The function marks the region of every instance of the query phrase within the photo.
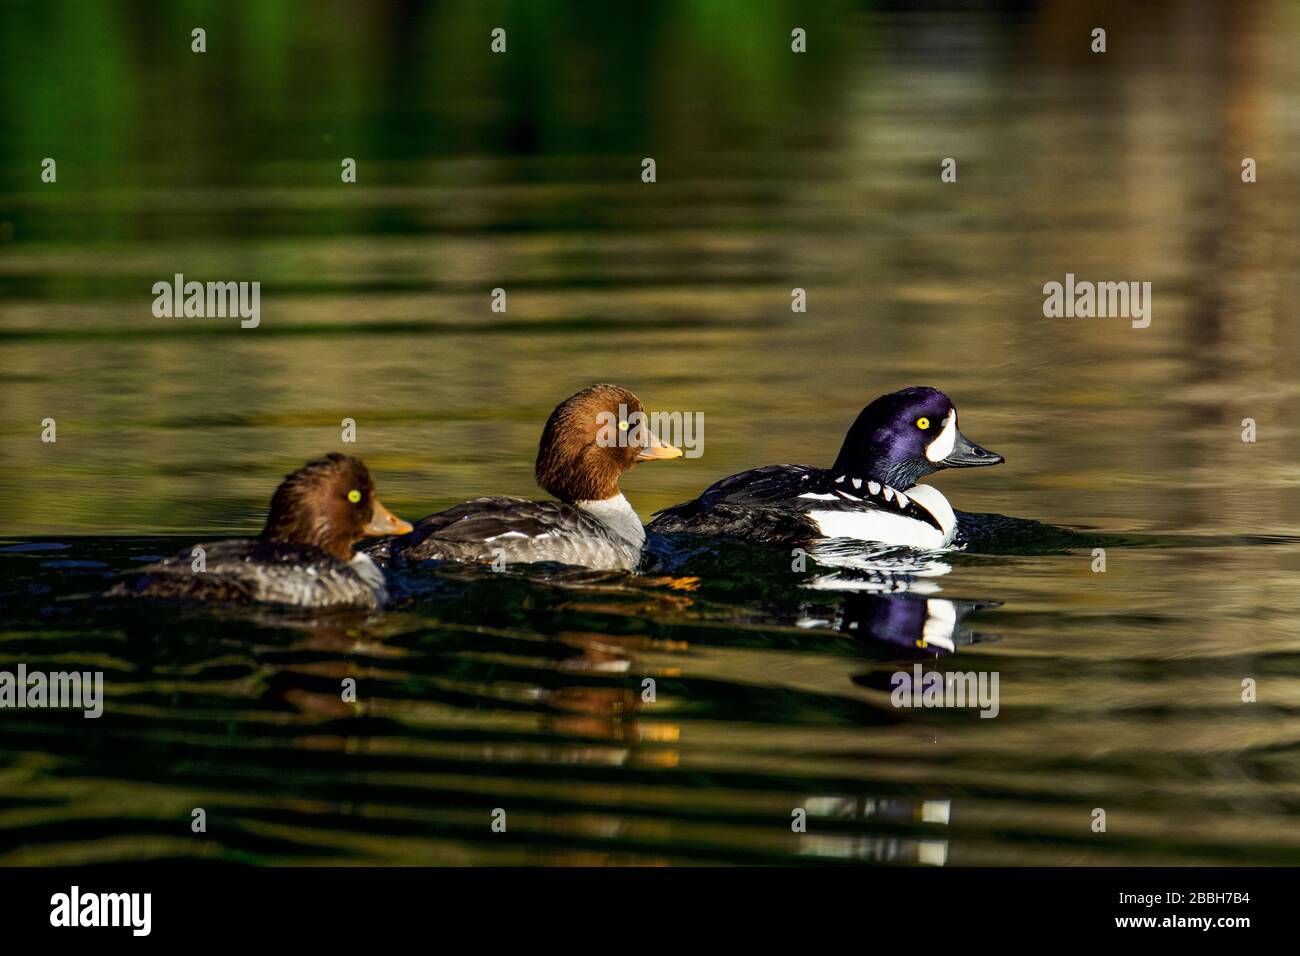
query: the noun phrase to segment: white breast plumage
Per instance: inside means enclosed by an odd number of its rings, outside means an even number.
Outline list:
[[[350,562],[351,567],[363,581],[376,592],[378,604],[383,605],[387,600],[387,593],[383,573],[367,553],[357,551]]]

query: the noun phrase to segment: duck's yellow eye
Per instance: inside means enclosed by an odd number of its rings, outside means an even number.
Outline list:
[[[619,421],[619,428],[622,432],[628,430],[629,425],[627,421]]]
[[[930,420],[926,417],[921,417],[916,422],[917,427],[922,430],[928,429],[930,426]]]
[[[354,489],[347,492],[347,499],[354,504],[361,502],[362,495],[359,490]]]

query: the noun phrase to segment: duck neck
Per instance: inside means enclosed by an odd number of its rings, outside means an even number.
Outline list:
[[[282,543],[300,547],[314,547],[342,561],[350,561],[354,555],[353,540],[348,534],[337,531],[328,521],[318,520],[310,523],[298,515],[287,520],[272,513],[260,537],[265,541]]]
[[[829,472],[834,476],[845,475],[849,477],[875,481],[881,484],[900,490],[905,490],[913,486],[925,475],[932,473],[933,469],[923,466],[912,460],[895,460],[876,458],[865,461],[858,457],[841,454]]]
[[[640,548],[645,544],[645,532],[639,517],[622,493],[612,497],[598,500],[575,501],[574,505],[598,520],[616,535]]]

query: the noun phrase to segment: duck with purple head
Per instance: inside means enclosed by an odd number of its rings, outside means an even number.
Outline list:
[[[762,542],[797,544],[824,538],[844,538],[930,550],[952,546],[957,530],[956,515],[945,497],[936,488],[918,483],[920,478],[946,468],[996,465],[1005,459],[971,442],[959,431],[955,406],[944,393],[932,387],[911,387],[879,397],[862,410],[847,434],[835,463],[828,469],[802,465],[769,465],[724,478],[705,490],[697,499],[658,512],[649,526],[652,532],[734,536]]]
[[[366,466],[356,458],[333,453],[312,461],[286,477],[274,493],[264,529],[258,538],[227,540],[204,544],[144,567],[109,591],[110,596],[173,599],[227,603],[265,602],[299,607],[375,609],[388,601],[383,575],[368,555],[351,550],[362,537],[408,533],[412,525],[394,516],[377,500],[374,483]]]
[[[501,496],[477,498],[419,520],[410,536],[377,543],[370,551],[377,559],[399,565],[432,559],[473,563],[523,563],[550,562],[604,570],[634,570],[639,562],[646,537],[642,522],[619,488],[620,477],[638,462],[679,458],[683,453],[643,426],[628,428],[629,422],[644,421],[646,409],[633,393],[616,385],[598,384],[585,388],[558,405],[545,424],[534,469],[537,483],[558,500],[540,501]],[[612,441],[611,423],[617,422],[618,438]]]

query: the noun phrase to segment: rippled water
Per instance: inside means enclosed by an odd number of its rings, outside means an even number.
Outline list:
[[[21,5],[4,28],[0,216],[0,668],[103,670],[106,713],[0,710],[0,863],[43,863],[184,857],[271,863],[887,862],[917,864],[1300,863],[1300,605],[1295,403],[1300,68],[1293,6],[1152,4],[1110,16],[1111,53],[1088,55],[1085,23],[1064,3],[925,17],[836,3],[809,15],[810,54],[793,61],[785,38],[798,6],[687,4],[615,18],[570,15],[540,1],[503,67],[485,54],[490,15],[469,4],[375,6],[367,17],[303,21],[295,4],[267,2],[260,21],[221,14],[206,61],[163,41],[189,19],[115,6],[79,22]],[[704,456],[637,467],[623,487],[644,517],[741,468],[778,461],[829,463],[856,411],[877,394],[918,382],[942,387],[959,405],[966,434],[1007,457],[1006,465],[935,478],[959,510],[1013,515],[1073,529],[941,556],[878,559],[874,573],[738,545],[656,540],[644,574],[404,572],[394,609],[368,616],[122,608],[98,597],[120,570],[214,537],[255,533],[278,478],[311,456],[340,448],[367,460],[386,505],[412,519],[481,493],[537,495],[530,468],[542,422],[557,400],[602,379],[628,385],[652,408],[705,414]],[[152,318],[150,286],[174,275],[262,282],[262,325]],[[915,665],[999,674],[999,715],[891,707],[890,675]],[[1041,288],[1066,276],[1153,282],[1153,321],[1044,319]],[[40,156],[59,156],[58,185],[35,181]],[[359,157],[358,184],[338,183],[339,157]],[[1260,182],[1240,183],[1241,156],[1258,159]],[[958,183],[938,182],[943,156],[958,158]],[[656,156],[659,182],[640,183],[641,157]],[[356,419],[358,443],[340,445],[342,418]],[[790,312],[793,287],[808,290],[808,313]],[[207,810],[208,833],[189,832],[193,808]],[[488,308],[495,287],[508,290],[508,312]],[[358,703],[339,700],[346,677],[358,681]],[[57,443],[40,441],[44,418],[57,420]]]

